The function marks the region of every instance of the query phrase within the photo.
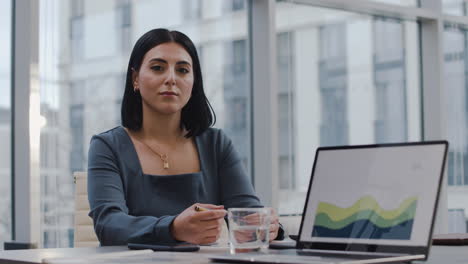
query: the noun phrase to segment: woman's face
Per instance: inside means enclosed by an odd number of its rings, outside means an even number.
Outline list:
[[[190,98],[194,82],[194,78],[191,55],[180,45],[173,42],[161,44],[153,48],[146,53],[139,71],[133,73],[133,88],[139,90],[141,95],[144,107],[148,107],[152,110],[162,114],[173,114],[179,112],[186,105]]]

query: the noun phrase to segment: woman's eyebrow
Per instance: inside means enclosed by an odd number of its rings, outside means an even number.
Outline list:
[[[159,62],[167,64],[167,61],[163,59],[157,58],[153,58],[148,62]]]
[[[160,58],[153,58],[149,60],[150,64],[152,62],[158,62],[166,64],[167,64],[169,63],[165,60]],[[182,60],[183,61],[179,61],[175,64],[178,65],[186,65],[191,66],[191,65],[188,61]]]
[[[181,64],[190,66],[192,65],[188,62],[183,60],[181,61],[179,61],[175,64],[177,65],[181,65]]]

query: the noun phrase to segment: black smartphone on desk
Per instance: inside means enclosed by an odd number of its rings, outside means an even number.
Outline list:
[[[166,244],[146,244],[132,243],[128,243],[128,248],[131,249],[139,250],[144,249],[150,249],[154,251],[168,251],[187,252],[191,252],[200,250],[200,246],[188,243]]]
[[[295,249],[296,247],[296,241],[289,239],[285,240],[274,240],[270,242],[269,247],[271,249]]]

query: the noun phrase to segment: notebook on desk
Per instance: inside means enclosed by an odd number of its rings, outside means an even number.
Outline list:
[[[322,147],[317,149],[300,228],[296,249],[272,251],[265,253],[253,253],[217,256],[213,256],[211,260],[226,262],[282,263],[375,263],[420,260],[428,258],[439,195],[446,161],[448,142],[443,141],[335,147]]]

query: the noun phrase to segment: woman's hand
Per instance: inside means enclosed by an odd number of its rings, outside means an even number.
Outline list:
[[[271,211],[271,220],[269,232],[270,232],[269,239],[270,242],[274,240],[278,235],[279,227],[279,218],[274,208],[272,208]]]
[[[223,221],[226,214],[227,213],[223,206],[218,206],[210,204],[200,204],[196,203],[185,210],[175,218],[171,226],[171,233],[176,240],[183,241],[195,244],[207,244],[216,242],[220,235]],[[209,209],[208,211],[195,211],[195,206],[200,206]]]

